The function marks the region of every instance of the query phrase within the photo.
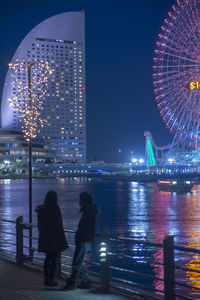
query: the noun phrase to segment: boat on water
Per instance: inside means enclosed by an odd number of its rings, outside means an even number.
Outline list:
[[[191,192],[191,190],[193,186],[193,181],[189,180],[172,179],[174,180],[168,179],[170,180],[159,180],[157,183],[158,187],[160,191],[173,192],[184,193]]]

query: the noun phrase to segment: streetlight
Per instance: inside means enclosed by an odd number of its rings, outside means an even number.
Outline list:
[[[12,97],[8,99],[10,106],[13,110],[18,112],[19,122],[23,125],[21,125],[24,136],[29,145],[29,149],[28,153],[29,161],[28,165],[29,167],[29,223],[32,224],[32,139],[37,137],[38,133],[40,132],[40,128],[44,126],[46,120],[40,117],[41,110],[43,109],[42,105],[44,96],[46,92],[47,82],[49,77],[53,71],[50,67],[48,63],[43,61],[39,62],[33,61],[34,62],[26,61],[24,58],[21,62],[17,61],[9,64],[9,68],[11,69],[11,75],[13,79],[12,86],[15,91]],[[30,224],[29,231],[29,254],[32,255],[32,227]],[[26,76],[27,78],[27,86],[22,79]]]

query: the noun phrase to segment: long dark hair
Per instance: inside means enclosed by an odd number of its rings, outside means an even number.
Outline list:
[[[91,194],[90,194],[87,192],[82,192],[81,194],[80,192],[79,199],[80,207],[81,207],[80,211],[84,211],[88,209],[92,204],[92,198]]]
[[[54,191],[52,190],[48,192],[47,193],[44,200],[45,205],[50,206],[57,206],[57,193]]]

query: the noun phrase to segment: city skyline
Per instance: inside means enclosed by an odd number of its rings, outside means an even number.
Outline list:
[[[158,33],[165,17],[174,1],[161,2],[156,0],[139,2],[140,1],[98,1],[94,4],[89,1],[77,1],[75,5],[73,1],[66,3],[60,0],[56,3],[48,5],[48,11],[44,10],[46,2],[40,3],[36,1],[32,9],[30,4],[26,5],[24,1],[12,2],[9,12],[10,18],[9,23],[5,17],[8,12],[8,5],[4,2],[3,7],[4,15],[1,22],[8,25],[4,31],[2,38],[4,42],[1,46],[2,55],[0,61],[1,69],[0,84],[1,92],[8,64],[20,42],[32,28],[49,17],[62,12],[85,9],[86,21],[86,45],[87,121],[87,149],[89,161],[95,159],[109,161],[129,161],[132,155],[144,154],[144,130],[150,131],[157,145],[169,144],[173,137],[166,128],[157,109],[153,93],[152,76],[153,54]],[[122,152],[117,151],[122,148]]]

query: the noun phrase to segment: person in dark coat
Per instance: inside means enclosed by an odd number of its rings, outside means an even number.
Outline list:
[[[90,288],[90,282],[86,275],[84,271],[83,265],[83,261],[85,254],[92,252],[92,245],[94,237],[95,229],[95,224],[96,216],[99,211],[98,207],[92,203],[92,197],[88,192],[84,192],[80,194],[80,198],[79,202],[80,206],[80,211],[82,215],[79,222],[77,231],[75,235],[75,250],[72,263],[72,270],[71,275],[66,284],[61,290],[69,290],[77,288],[75,287],[82,288]],[[80,277],[81,281],[77,287],[77,282]]]
[[[59,207],[57,203],[57,195],[55,191],[49,191],[46,195],[44,200],[44,204],[37,206],[35,210],[38,214],[38,223],[39,235],[38,248],[38,252],[45,252],[44,271],[44,285],[54,286],[58,283],[53,280],[54,278],[58,253],[62,252],[69,247],[65,236],[62,218],[61,212]]]

